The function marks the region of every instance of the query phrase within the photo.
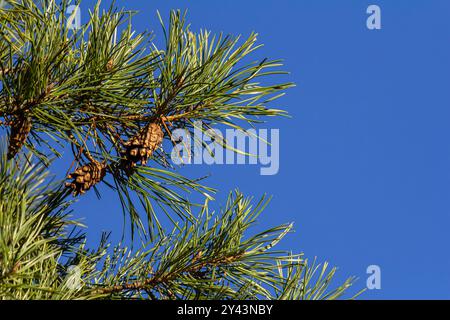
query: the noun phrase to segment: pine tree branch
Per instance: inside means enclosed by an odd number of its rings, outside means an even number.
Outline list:
[[[237,255],[230,255],[230,256],[212,259],[208,261],[197,262],[195,258],[193,259],[191,264],[182,270],[177,270],[178,272],[171,273],[160,275],[155,274],[154,276],[145,280],[128,283],[100,289],[96,290],[99,294],[109,294],[120,293],[126,291],[135,291],[150,290],[159,285],[165,284],[170,285],[170,282],[179,279],[181,275],[190,275],[196,277],[202,268],[214,268],[220,265],[229,265],[241,259],[242,254]]]
[[[230,195],[224,209],[217,215],[210,210],[208,201],[215,190],[201,185],[199,179],[188,179],[174,172],[165,162],[167,155],[161,150],[164,134],[170,138],[172,124],[192,130],[194,120],[203,120],[206,129],[216,124],[238,128],[261,121],[261,117],[283,115],[284,111],[270,107],[293,83],[273,83],[271,76],[284,74],[279,60],[260,60],[249,64],[248,56],[259,48],[256,33],[241,41],[239,37],[213,35],[208,31],[192,32],[181,11],[171,11],[168,28],[161,22],[165,37],[164,50],[159,50],[146,33],[134,33],[129,12],[117,10],[112,6],[101,14],[99,1],[85,24],[76,32],[68,30],[65,14],[69,1],[10,1],[10,6],[0,14],[0,125],[8,126],[9,150],[13,146],[18,155],[8,161],[6,152],[0,152],[0,299],[92,299],[110,297],[156,299],[240,299],[249,298],[338,299],[353,282],[352,277],[337,288],[328,288],[336,269],[326,270],[327,265],[309,264],[298,255],[272,250],[292,228],[291,224],[277,226],[251,236],[246,233],[268,202],[264,198],[256,204],[238,192]],[[94,250],[87,249],[85,236],[78,234],[80,225],[67,216],[69,192],[78,194],[97,187],[101,182],[115,191],[120,199],[124,214],[129,214],[132,237],[137,229],[142,239],[151,241],[136,251],[119,244],[112,251],[105,235]],[[20,151],[23,145],[48,166],[50,154],[61,158],[64,148],[71,148],[73,159],[68,171],[76,164],[65,189],[61,180],[55,185],[47,184],[48,169]],[[190,202],[185,194],[194,191],[206,198],[203,206]],[[169,234],[158,217],[163,212],[175,225]],[[73,266],[77,267],[79,287],[72,288],[70,271]],[[145,230],[141,215],[147,218],[149,230]],[[145,166],[149,160],[154,160],[153,166]]]

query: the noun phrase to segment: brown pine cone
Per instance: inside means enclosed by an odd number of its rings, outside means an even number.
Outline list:
[[[122,160],[122,168],[128,173],[132,171],[132,168],[136,166],[136,164],[140,162],[144,165],[146,164],[148,160],[157,149],[162,143],[164,137],[164,133],[159,125],[155,123],[150,123],[145,127],[135,136],[126,142],[124,143],[125,149],[122,153],[122,155],[125,159]]]
[[[31,118],[22,112],[15,116],[15,117],[11,124],[11,131],[9,139],[9,143],[7,155],[7,158],[10,159],[14,158],[15,156],[20,150],[25,143],[29,134],[31,130],[32,126]]]
[[[97,161],[93,161],[79,168],[72,173],[68,175],[67,179],[73,179],[73,182],[67,182],[65,185],[73,190],[73,195],[75,196],[83,194],[93,186],[101,181],[104,177],[106,173],[106,164]]]

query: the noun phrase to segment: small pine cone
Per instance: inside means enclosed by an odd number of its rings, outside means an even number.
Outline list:
[[[23,113],[15,116],[15,118],[11,124],[11,133],[9,139],[9,143],[7,155],[7,158],[10,159],[14,158],[15,156],[20,150],[25,143],[29,134],[31,130],[32,126],[31,118]]]
[[[93,161],[79,168],[72,173],[68,175],[67,179],[73,179],[73,182],[67,182],[65,185],[73,190],[73,195],[75,196],[83,194],[93,186],[101,181],[104,177],[106,173],[106,165],[97,161]]]
[[[106,70],[109,72],[110,70],[111,72],[114,67],[114,61],[115,60],[111,59],[107,62],[106,66]]]
[[[125,158],[122,162],[122,166],[125,171],[129,172],[140,161],[144,166],[148,160],[156,150],[161,144],[164,138],[164,134],[161,128],[158,124],[154,123],[150,123],[145,127],[135,136],[128,141],[124,143],[126,149],[121,153]]]

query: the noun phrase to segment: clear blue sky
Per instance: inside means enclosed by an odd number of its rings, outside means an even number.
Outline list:
[[[252,31],[258,31],[260,42],[266,44],[257,57],[282,58],[291,75],[285,79],[298,85],[276,104],[286,109],[294,118],[271,120],[265,127],[280,128],[281,150],[280,173],[274,176],[260,176],[257,166],[207,166],[184,168],[179,172],[193,176],[211,173],[208,184],[219,188],[218,201],[222,201],[228,191],[238,187],[247,194],[258,196],[267,193],[274,196],[272,203],[261,217],[261,227],[295,221],[296,231],[282,243],[283,248],[304,252],[309,257],[317,257],[339,267],[341,278],[351,275],[360,277],[358,286],[365,287],[367,265],[380,265],[382,273],[382,289],[365,292],[364,298],[376,299],[407,298],[450,298],[450,163],[450,2],[446,0],[360,1],[345,0],[273,1],[172,1],[154,0],[150,1],[117,1],[118,6],[141,11],[134,21],[136,30],[155,30],[157,39],[162,37],[156,18],[156,9],[166,16],[171,8],[187,8],[193,30],[204,28],[217,32],[248,35]],[[122,215],[113,194],[109,193],[99,202],[90,193],[76,206],[89,225],[89,235],[93,237],[101,230],[113,230],[118,239],[122,233]],[[372,3],[382,8],[382,30],[370,31],[366,28],[366,8]],[[94,1],[84,1],[82,8],[92,7]]]

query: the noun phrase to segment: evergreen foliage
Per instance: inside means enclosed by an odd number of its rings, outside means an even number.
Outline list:
[[[202,120],[204,131],[217,124],[241,129],[245,125],[256,125],[267,117],[285,115],[285,111],[270,107],[293,83],[270,83],[272,76],[283,74],[278,59],[249,62],[248,58],[258,47],[255,33],[243,40],[238,37],[214,35],[207,31],[192,32],[181,11],[172,11],[167,27],[160,16],[165,46],[158,49],[149,33],[135,33],[131,23],[133,12],[116,9],[113,4],[108,10],[100,10],[100,1],[90,13],[88,22],[78,30],[68,28],[75,15],[65,16],[68,0],[58,4],[52,0],[7,0],[5,8],[0,8],[0,123],[7,138],[0,149],[0,299],[335,299],[341,297],[354,281],[351,277],[338,287],[329,287],[337,269],[305,259],[302,255],[273,249],[292,228],[291,224],[275,227],[253,235],[248,232],[269,201],[264,197],[256,202],[237,191],[230,193],[226,206],[216,213],[210,207],[214,190],[174,172],[163,144],[175,144],[170,133],[178,127],[194,131],[195,121]],[[100,184],[113,189],[119,197],[124,215],[129,216],[132,236],[137,231],[143,245],[137,249],[121,243],[113,246],[104,234],[98,248],[88,249],[82,224],[70,217],[71,204],[86,192],[101,192]],[[67,164],[68,180],[50,179],[49,166],[53,157],[66,159],[68,154],[71,160]],[[191,203],[186,196],[190,191],[204,196],[204,203]],[[161,224],[157,214],[166,214],[174,224],[169,227]]]

